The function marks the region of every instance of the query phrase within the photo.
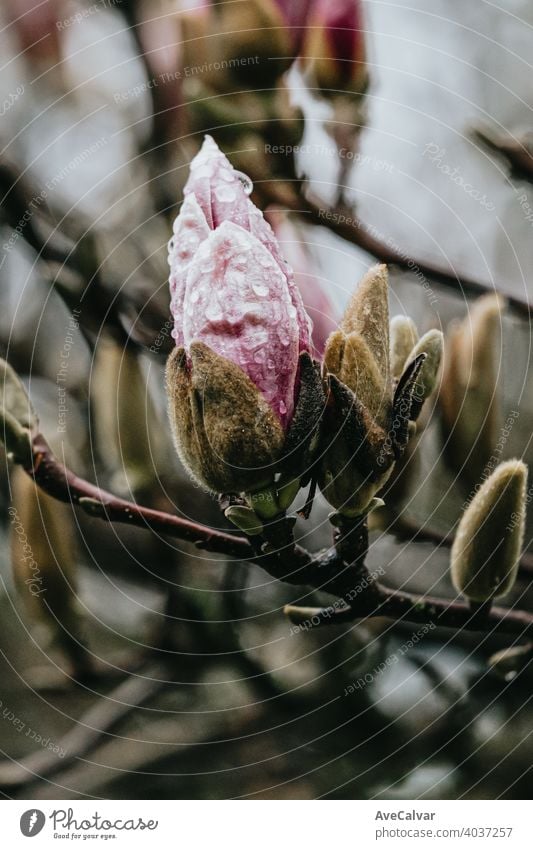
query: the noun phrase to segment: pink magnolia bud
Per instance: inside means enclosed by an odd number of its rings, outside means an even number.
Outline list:
[[[359,92],[365,90],[367,79],[366,57],[362,5],[360,0],[318,0],[314,6],[302,49],[303,65],[311,68],[319,86],[325,89],[341,89]]]
[[[275,0],[275,4],[279,7],[285,23],[286,28],[290,31],[290,38],[293,46],[294,56],[299,51],[305,30],[305,26],[310,12],[313,6],[314,0]]]
[[[282,258],[272,229],[248,197],[252,186],[245,176],[236,171],[211,138],[206,136],[202,149],[193,161],[182,208],[174,223],[174,235],[169,244],[171,308],[174,319],[173,335],[178,346],[189,352],[191,344],[199,342],[239,367],[250,379],[266,401],[285,431],[290,424],[299,390],[299,355],[311,351],[311,326],[290,268]]]
[[[3,6],[8,20],[12,25],[20,46],[21,55],[32,63],[41,64],[49,67],[54,66],[60,61],[60,40],[59,33],[63,27],[61,7],[60,0],[8,0]]]

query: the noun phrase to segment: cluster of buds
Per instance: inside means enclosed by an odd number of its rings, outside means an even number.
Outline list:
[[[245,3],[222,1],[215,3],[202,1],[183,4],[179,17],[182,72],[180,81],[185,102],[190,105],[189,114],[191,129],[197,132],[214,132],[221,145],[231,144],[232,150],[242,151],[235,161],[241,169],[252,170],[256,176],[295,177],[293,157],[272,152],[280,146],[284,152],[299,144],[303,130],[303,117],[291,94],[286,72],[294,64],[300,69],[315,96],[325,97],[335,102],[350,102],[349,111],[343,110],[343,124],[360,123],[358,114],[354,122],[353,102],[365,92],[368,82],[361,0],[249,0]]]
[[[442,352],[442,334],[437,330],[431,330],[418,341],[415,325],[407,316],[398,316],[389,323],[388,296],[388,274],[386,266],[374,266],[364,277],[348,305],[339,328],[328,338],[324,358],[324,374],[328,384],[328,405],[324,419],[322,444],[324,448],[319,467],[319,484],[329,503],[346,516],[360,516],[371,507],[375,495],[386,483],[409,441],[416,431],[416,422],[424,402],[434,391]]]
[[[347,309],[341,323],[327,341],[323,363],[313,359],[311,324],[289,266],[282,258],[273,231],[249,198],[249,186],[245,177],[235,170],[209,137],[194,162],[169,247],[171,305],[176,346],[167,363],[167,386],[172,427],[179,456],[196,480],[213,492],[244,496],[245,502],[229,508],[229,516],[250,533],[260,533],[262,518],[271,519],[286,509],[301,486],[314,476],[328,501],[337,511],[351,517],[366,514],[415,429],[422,403],[434,389],[442,342],[441,333],[432,330],[417,343],[415,333],[395,335],[392,356],[390,351],[387,268],[378,265],[365,276]]]

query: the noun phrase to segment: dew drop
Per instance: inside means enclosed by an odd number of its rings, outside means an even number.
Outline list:
[[[265,283],[258,281],[252,281],[252,289],[255,295],[262,298],[267,296],[269,293],[269,287]]]
[[[240,171],[235,171],[235,173],[241,183],[243,187],[244,193],[249,196],[253,190],[253,183],[247,175]]]

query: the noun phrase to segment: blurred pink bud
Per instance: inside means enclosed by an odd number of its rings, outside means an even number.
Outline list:
[[[361,0],[315,0],[302,50],[303,64],[311,67],[319,87],[327,89],[340,88],[353,91],[363,91],[367,81],[366,55],[362,4]]]
[[[313,327],[312,339],[315,355],[321,360],[329,336],[337,327],[336,311],[321,282],[312,271],[312,258],[303,240],[303,235],[298,227],[289,216],[277,209],[272,208],[266,210],[266,216],[271,225],[287,259],[294,271],[294,278],[300,292],[305,309],[311,319]]]
[[[285,429],[290,424],[299,387],[299,355],[311,349],[311,325],[291,270],[282,257],[273,231],[248,196],[252,187],[247,177],[236,171],[211,138],[207,136],[201,150],[191,163],[191,174],[184,190],[185,198],[181,210],[174,223],[174,235],[169,244],[171,308],[174,319],[173,335],[178,346],[188,351],[193,342],[202,342],[219,355],[239,366],[261,393]]]
[[[280,8],[286,27],[290,30],[290,37],[293,48],[294,55],[298,54],[304,34],[304,29],[310,12],[313,6],[314,0],[275,0],[275,4]]]
[[[150,89],[154,103],[154,118],[172,139],[172,132],[178,132],[180,112],[179,108],[182,101],[182,79],[176,72],[182,62],[182,46],[179,34],[179,24],[175,13],[169,12],[164,0],[142,0],[137,7],[138,35],[145,59],[155,84]]]
[[[5,5],[8,19],[12,24],[20,46],[20,50],[29,61],[50,65],[54,65],[60,61],[59,33],[63,26],[60,0],[7,0]]]

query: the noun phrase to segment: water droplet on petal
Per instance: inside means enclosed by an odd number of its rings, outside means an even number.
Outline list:
[[[261,281],[252,281],[252,289],[254,293],[259,297],[266,297],[269,293],[269,289],[268,285]]]
[[[253,190],[253,183],[247,175],[240,171],[234,171],[239,180],[242,184],[245,195],[250,195]]]
[[[287,412],[287,408],[283,400],[282,399],[279,403],[279,411],[281,415],[285,415]]]

